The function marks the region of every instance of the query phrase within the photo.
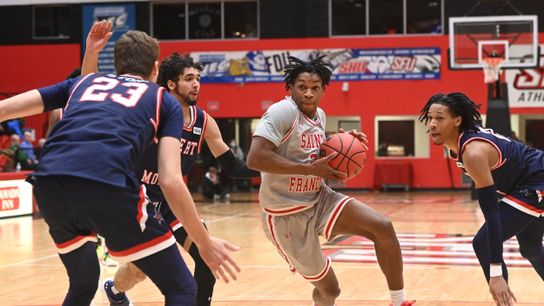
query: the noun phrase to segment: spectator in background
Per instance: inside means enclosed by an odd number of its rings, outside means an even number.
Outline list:
[[[34,149],[33,142],[33,136],[31,132],[26,130],[23,134],[23,140],[20,144],[19,146],[20,150],[24,151],[25,154],[32,164],[37,164],[38,162]]]
[[[4,149],[0,150],[0,153],[6,155],[10,159],[4,166],[4,171],[33,170],[35,166],[25,153],[25,151],[20,148],[21,141],[19,135],[13,134],[10,138],[10,146],[8,149]]]
[[[38,146],[39,147],[35,148],[36,159],[39,161],[43,148],[45,144],[46,140],[45,138],[40,138],[38,142]]]
[[[230,196],[227,189],[221,184],[217,168],[215,167],[210,167],[208,171],[205,175],[203,181],[202,193],[205,198],[209,200],[219,200],[223,201],[227,200]]]
[[[23,120],[21,119],[11,119],[13,120],[8,120],[6,124],[8,128],[8,132],[11,134],[16,134],[20,136],[21,137],[23,137],[22,128],[23,124]]]
[[[245,157],[244,153],[241,149],[237,144],[235,140],[234,139],[230,141],[229,146],[235,157],[242,161],[244,161]]]

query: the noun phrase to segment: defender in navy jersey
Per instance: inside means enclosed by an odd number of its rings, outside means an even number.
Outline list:
[[[521,255],[529,260],[540,277],[544,280],[544,248],[542,242],[544,231],[544,152],[527,146],[519,142],[481,127],[481,117],[477,105],[462,93],[438,94],[430,98],[421,113],[420,120],[428,126],[433,142],[446,147],[459,166],[472,178],[476,186],[480,205],[486,221],[474,238],[473,247],[488,281],[492,295],[498,305],[513,305],[515,298],[507,283],[508,275],[503,258],[503,242],[516,235],[519,244]]]
[[[115,65],[118,75],[92,74],[28,92],[0,101],[0,120],[22,117],[61,107],[65,109],[65,116],[53,129],[44,149],[39,167],[29,180],[34,186],[35,196],[70,279],[70,286],[63,305],[89,305],[95,293],[100,272],[94,244],[96,233],[106,237],[111,254],[119,261],[132,262],[153,280],[164,294],[167,305],[193,305],[195,284],[175,245],[171,232],[154,218],[147,217],[154,211],[144,196],[143,189],[134,171],[134,164],[149,142],[155,140],[159,142],[159,162],[160,184],[175,213],[184,221],[191,236],[200,248],[202,256],[214,272],[228,280],[224,271],[235,277],[233,268],[239,270],[225,248],[233,248],[226,242],[209,236],[200,222],[190,195],[181,177],[179,151],[180,125],[183,121],[179,103],[163,89],[147,80],[155,81],[158,72],[157,59],[159,52],[157,41],[139,31],[128,31],[115,44]],[[98,23],[91,31],[97,32],[105,28]],[[164,273],[165,269],[173,273]]]
[[[182,172],[188,174],[200,151],[202,140],[206,141],[212,153],[216,157],[226,174],[233,178],[246,178],[258,176],[259,172],[248,169],[246,165],[234,156],[228,146],[224,143],[217,122],[203,110],[196,105],[200,88],[200,73],[203,67],[200,63],[194,62],[192,58],[187,56],[180,56],[177,52],[162,60],[159,71],[158,84],[167,89],[179,102],[182,106],[184,118],[181,141]],[[171,229],[178,243],[188,251],[195,263],[194,277],[197,283],[197,306],[210,306],[215,280],[214,276],[202,258],[197,247],[188,236],[185,228],[172,212],[158,184],[160,179],[157,170],[157,144],[150,144],[137,164],[136,174],[146,186],[148,196]],[[133,265],[129,264],[121,266],[116,274],[114,281],[106,281],[105,287],[112,306],[117,301],[124,301],[128,303],[128,299],[124,293],[146,277]],[[89,70],[84,63],[83,72]],[[118,295],[112,292],[119,291]]]

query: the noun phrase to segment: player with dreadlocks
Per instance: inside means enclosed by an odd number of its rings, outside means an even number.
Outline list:
[[[382,215],[355,199],[334,191],[326,185],[324,179],[345,179],[345,174],[331,168],[328,164],[335,154],[319,158],[319,146],[325,139],[325,112],[318,106],[331,77],[331,71],[321,58],[306,62],[290,56],[290,64],[286,65],[284,78],[289,96],[273,105],[266,111],[256,129],[248,156],[248,167],[261,171],[262,181],[259,194],[259,199],[262,210],[262,224],[266,235],[289,265],[292,271],[296,271],[315,286],[312,299],[317,306],[332,306],[340,293],[340,288],[329,258],[322,253],[318,236],[323,236],[329,240],[340,234],[360,235],[366,237],[374,242],[380,266],[387,280],[394,306],[411,305],[415,302],[404,301],[403,267],[401,250],[391,221]],[[349,131],[363,143],[368,143],[365,134],[355,131]]]
[[[474,181],[481,209],[485,218],[485,222],[476,235],[473,241],[474,249],[489,285],[491,294],[498,305],[514,305],[515,297],[507,285],[508,276],[506,266],[503,259],[503,242],[516,235],[519,244],[521,255],[529,260],[540,277],[544,280],[544,248],[542,244],[544,228],[544,203],[543,199],[544,187],[544,152],[527,146],[519,142],[481,127],[481,118],[478,106],[465,95],[461,93],[437,94],[430,98],[421,112],[420,121],[426,124],[434,144],[445,146],[456,162]]]

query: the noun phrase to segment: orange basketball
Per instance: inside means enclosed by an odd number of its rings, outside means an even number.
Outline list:
[[[329,155],[334,152],[338,152],[337,156],[332,159],[329,163],[330,166],[336,170],[346,173],[348,180],[359,174],[364,167],[366,159],[365,148],[360,140],[348,133],[338,133],[329,137],[325,142],[321,144],[320,151],[321,157]]]

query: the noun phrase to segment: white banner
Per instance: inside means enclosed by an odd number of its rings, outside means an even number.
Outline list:
[[[542,66],[544,59],[541,55],[540,63],[541,67],[530,69],[506,69],[506,81],[508,85],[508,92],[509,106],[513,108],[530,107],[535,107],[544,108],[544,68]],[[544,45],[542,45],[540,49],[544,50]]]
[[[32,214],[33,210],[32,203],[32,185],[25,181],[25,179],[15,179],[11,180],[0,180],[0,218],[15,216]]]

